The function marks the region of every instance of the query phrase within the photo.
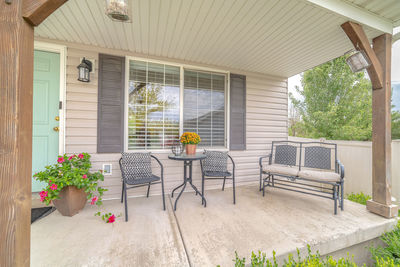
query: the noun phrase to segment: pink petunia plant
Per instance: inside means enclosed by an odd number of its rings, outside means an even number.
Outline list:
[[[50,187],[51,190],[57,190],[57,185],[56,184],[52,184]]]
[[[98,171],[96,172],[90,172],[92,165],[90,161],[90,155],[87,153],[78,153],[80,154],[66,155],[66,154],[58,156],[55,164],[46,167],[46,169],[40,172],[35,173],[33,176],[36,180],[44,182],[45,186],[39,194],[40,196],[40,200],[48,205],[55,199],[59,199],[59,196],[63,189],[69,186],[75,187],[78,189],[84,189],[87,194],[87,198],[91,203],[93,205],[101,206],[103,193],[108,190],[99,186],[99,181],[104,181],[104,177],[102,173]]]
[[[43,202],[44,202],[47,196],[48,196],[48,192],[46,191],[42,191],[39,193],[40,197],[40,201]]]
[[[97,204],[95,203],[98,201],[98,197],[96,196],[94,196],[91,201],[91,205]]]

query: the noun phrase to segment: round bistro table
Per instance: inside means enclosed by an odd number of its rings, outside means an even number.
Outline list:
[[[206,157],[207,156],[202,153],[197,153],[193,155],[182,154],[177,156],[172,154],[167,157],[172,160],[183,161],[184,163],[184,182],[180,185],[177,187],[173,189],[171,196],[173,197],[174,193],[178,188],[183,187],[176,199],[175,202],[174,206],[174,210],[176,210],[178,200],[184,191],[186,187],[187,183],[189,183],[194,190],[195,190],[196,194],[200,195],[202,199],[202,204],[206,205],[206,200],[204,197],[193,184],[192,181],[192,163],[193,161],[205,159]],[[189,167],[189,174],[187,174],[187,167]]]

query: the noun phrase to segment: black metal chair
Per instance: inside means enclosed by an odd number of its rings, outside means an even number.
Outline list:
[[[125,221],[128,221],[127,199],[127,195],[126,190],[139,187],[148,186],[147,193],[147,197],[149,197],[150,187],[153,184],[157,184],[161,183],[162,190],[163,206],[164,211],[165,209],[164,187],[163,174],[163,166],[161,162],[154,156],[149,153],[127,153],[123,152],[120,160],[119,161],[122,177],[122,185],[121,204],[125,200]],[[161,169],[161,177],[153,175],[152,171],[151,162],[151,158],[155,159],[159,165]]]
[[[214,180],[223,179],[223,183],[222,190],[224,190],[226,179],[231,179],[233,184],[233,203],[236,204],[235,195],[235,164],[232,158],[228,153],[219,151],[205,151],[206,158],[200,161],[201,168],[202,174],[202,194],[204,197],[204,186],[205,180]],[[232,163],[232,173],[228,171],[228,157]]]

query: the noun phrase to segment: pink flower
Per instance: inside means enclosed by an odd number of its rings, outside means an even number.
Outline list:
[[[116,218],[114,214],[112,214],[108,219],[107,223],[111,223],[115,222],[115,218]]]
[[[85,173],[82,177],[83,179],[87,179],[87,175]]]
[[[50,187],[51,190],[57,190],[57,185],[56,184],[52,184]]]
[[[91,205],[93,205],[98,201],[98,197],[96,196],[94,197],[93,197],[91,201]]]
[[[48,192],[46,191],[42,191],[39,193],[40,197],[40,201],[43,202],[48,195]]]
[[[77,156],[81,159],[85,158],[83,157],[85,156],[81,153]]]
[[[68,158],[69,161],[73,159],[75,156],[76,155],[73,155]]]
[[[59,163],[63,163],[64,162],[64,158],[63,157],[59,157],[57,161]]]

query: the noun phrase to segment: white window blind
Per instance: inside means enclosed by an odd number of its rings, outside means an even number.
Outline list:
[[[184,70],[184,77],[183,128],[184,132],[195,132],[199,134],[202,140],[199,146],[204,147],[226,147],[225,128],[225,75],[208,72],[189,70]]]
[[[128,150],[149,149],[161,149],[168,148],[173,142],[179,138],[180,112],[180,67],[134,60],[129,60],[129,85],[128,108]]]

